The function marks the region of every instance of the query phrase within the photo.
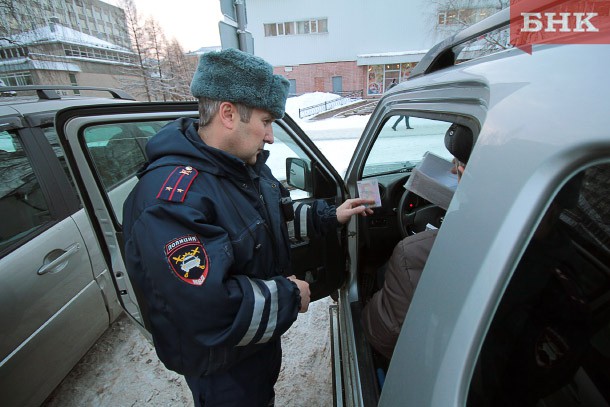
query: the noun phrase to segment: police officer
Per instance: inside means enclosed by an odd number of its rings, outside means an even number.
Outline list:
[[[265,143],[273,143],[272,123],[283,116],[289,84],[285,78],[274,74],[271,66],[261,58],[233,49],[202,54],[191,85],[192,94],[199,99],[199,120],[182,118],[168,124],[148,142],[146,149],[149,163],[140,173],[138,183],[125,202],[123,222],[127,270],[134,287],[139,293],[158,356],[167,368],[184,375],[193,394],[196,406],[267,406],[273,403],[275,385],[281,366],[281,336],[308,306],[310,294],[308,284],[290,275],[289,241],[286,223],[289,211],[282,211],[280,203],[288,194],[265,163],[269,152],[263,149]],[[324,233],[348,221],[353,214],[371,214],[363,199],[349,199],[336,208],[318,200],[308,209],[307,230]]]

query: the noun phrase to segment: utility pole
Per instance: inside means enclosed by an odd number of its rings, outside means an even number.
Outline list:
[[[247,35],[246,28],[247,22],[246,18],[245,1],[243,0],[235,0],[234,4],[235,4],[236,13],[237,21],[237,33],[239,40],[239,49],[246,52],[248,47],[247,42]]]
[[[251,33],[246,30],[247,22],[246,5],[244,0],[220,0],[221,7],[221,11],[225,17],[226,22],[222,21],[219,22],[219,30],[221,41],[222,49],[232,48],[236,48],[252,54],[254,53],[254,41]]]

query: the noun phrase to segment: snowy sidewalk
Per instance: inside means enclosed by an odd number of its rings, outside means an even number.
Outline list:
[[[41,407],[80,407],[84,406],[99,407],[129,407],[133,406],[162,407],[193,406],[190,390],[182,377],[166,369],[157,357],[152,346],[125,315],[114,323],[44,403]],[[276,388],[276,406],[332,406],[332,388],[328,306],[333,302],[329,297],[311,304],[307,313],[299,315],[298,319],[283,337],[283,365]]]

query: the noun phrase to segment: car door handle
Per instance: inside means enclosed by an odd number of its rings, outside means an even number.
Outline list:
[[[48,263],[41,266],[37,272],[38,275],[42,275],[48,273],[54,273],[62,270],[65,266],[65,264],[71,256],[72,256],[80,250],[80,243],[75,243],[68,247],[67,250],[54,250],[50,252],[45,256],[45,260],[55,255],[59,252],[61,253],[58,257]]]

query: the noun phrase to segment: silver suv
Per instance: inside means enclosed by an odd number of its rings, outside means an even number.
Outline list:
[[[56,113],[63,108],[80,105],[112,104],[116,106],[133,100],[119,91],[83,87],[5,87],[2,92],[10,97],[0,97],[0,320],[2,328],[0,339],[0,406],[38,406],[44,400],[122,311],[119,295],[123,281],[112,273],[108,259],[108,249],[100,244],[98,227],[89,219],[94,208],[85,209],[86,201],[79,192],[53,125]],[[110,193],[126,179],[130,179],[145,160],[142,150],[126,141],[125,134],[136,134],[143,139],[152,136],[163,124],[151,122],[143,126],[118,125],[98,131],[90,143],[98,147],[96,162],[100,167],[100,181]],[[63,96],[74,92],[88,93],[92,96]]]
[[[357,220],[348,226],[349,279],[339,291],[337,307],[331,311],[336,405],[355,406],[610,406],[610,176],[610,83],[603,72],[610,62],[610,45],[534,45],[532,55],[513,48],[472,59],[462,57],[482,49],[486,36],[492,41],[505,37],[510,14],[507,9],[435,46],[415,68],[410,78],[384,95],[370,119],[344,178],[349,194],[356,194],[356,183],[363,179],[377,179],[383,204],[372,217]],[[364,336],[361,312],[381,285],[376,280],[399,240],[427,228],[440,229],[419,281],[402,280],[415,291],[403,325],[389,327],[400,334],[389,361],[374,349]],[[416,193],[411,178],[420,173],[450,188],[452,183],[442,181],[447,176],[420,161],[425,151],[446,159],[448,167],[452,157],[442,141],[451,122],[469,127],[475,140],[465,172],[446,209],[438,197]],[[393,286],[387,288],[383,312],[393,313],[388,297],[403,295],[406,291]],[[402,115],[409,116],[411,129],[393,123]]]

